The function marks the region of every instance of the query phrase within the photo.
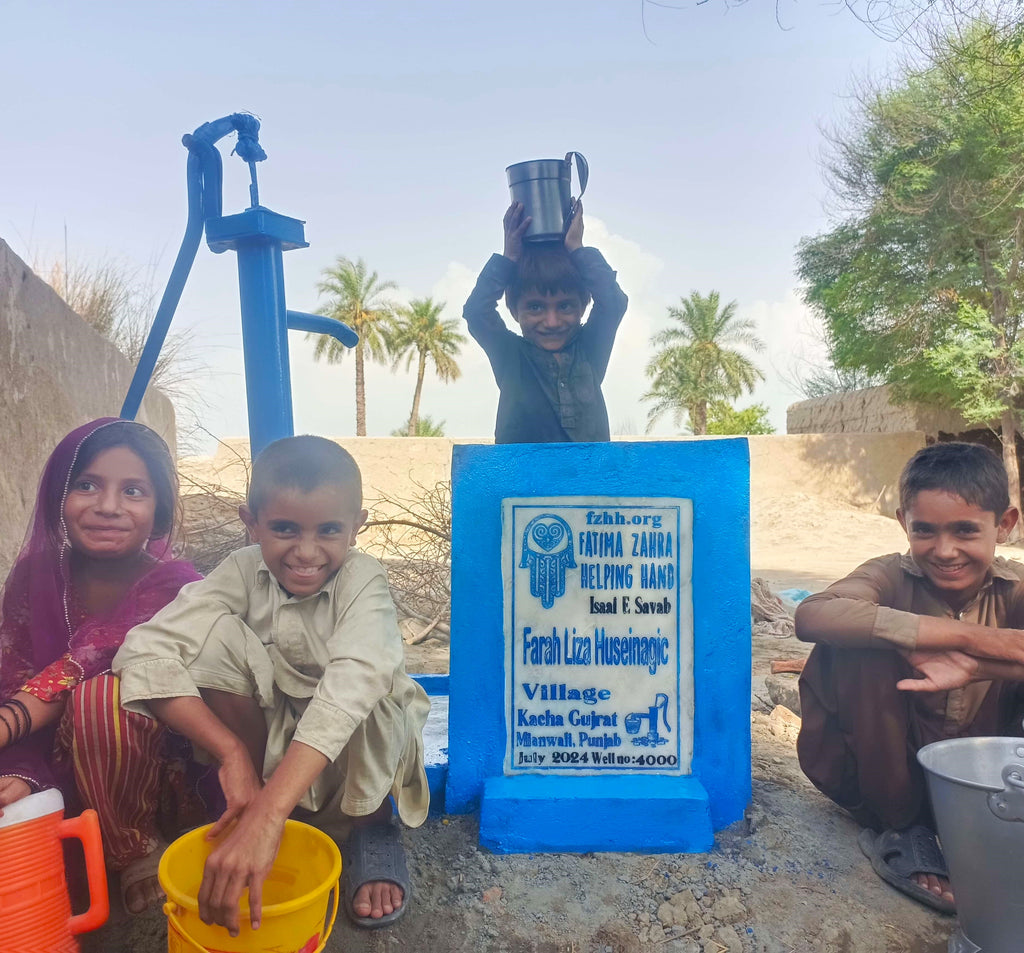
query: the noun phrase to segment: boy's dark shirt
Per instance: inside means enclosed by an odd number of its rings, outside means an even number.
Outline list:
[[[516,264],[498,253],[490,257],[465,305],[463,314],[471,334],[487,354],[500,392],[495,429],[495,443],[569,442],[608,441],[610,437],[607,411],[601,390],[617,328],[626,310],[627,298],[616,283],[615,274],[597,249],[583,246],[570,255],[594,301],[589,318],[569,344],[557,352],[543,350],[508,328],[497,312],[497,304],[514,273]]]

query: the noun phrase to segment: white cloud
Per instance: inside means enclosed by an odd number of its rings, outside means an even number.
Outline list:
[[[816,321],[810,310],[802,301],[797,290],[792,287],[783,300],[772,302],[758,301],[746,308],[740,309],[742,315],[755,321],[760,335],[766,344],[766,351],[757,358],[766,379],[755,390],[749,401],[741,399],[738,404],[744,406],[748,403],[761,402],[768,405],[772,422],[778,432],[784,433],[786,428],[786,407],[804,398],[794,385],[798,377],[808,366],[824,363],[826,359],[823,346],[814,331]]]
[[[435,300],[439,300],[447,302],[450,311],[461,314],[462,303],[466,300],[476,282],[476,272],[462,263],[453,261],[448,264],[445,274],[432,286],[431,293]]]
[[[644,370],[650,355],[649,339],[659,325],[665,310],[665,303],[655,291],[655,285],[664,269],[664,262],[635,241],[611,232],[601,219],[587,217],[585,243],[598,247],[617,274],[618,282],[629,298],[627,311],[617,335],[603,389],[613,434],[635,435],[644,433],[647,409],[640,399],[649,385]],[[655,432],[672,433],[671,428],[664,430],[659,426]]]

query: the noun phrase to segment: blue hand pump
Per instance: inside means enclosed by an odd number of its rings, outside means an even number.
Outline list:
[[[254,116],[238,113],[204,124],[181,140],[188,151],[187,172],[188,214],[184,237],[119,416],[131,420],[136,416],[193,263],[204,231],[209,246],[216,254],[235,249],[238,261],[244,364],[251,454],[254,459],[261,449],[273,440],[294,434],[287,331],[291,329],[331,335],[350,348],[358,342],[357,334],[344,324],[326,317],[286,310],[282,251],[305,247],[303,221],[278,214],[259,204],[256,163],[267,159],[258,139],[260,124]],[[222,216],[222,161],[216,142],[233,132],[239,137],[233,152],[249,165],[251,206],[236,215]]]

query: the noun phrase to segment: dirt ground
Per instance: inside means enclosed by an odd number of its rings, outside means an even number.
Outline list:
[[[745,819],[718,833],[714,850],[705,854],[563,854],[493,855],[477,847],[477,828],[473,817],[430,818],[422,828],[404,834],[415,891],[407,916],[389,931],[354,931],[340,915],[326,953],[506,951],[510,953],[935,953],[944,952],[955,920],[934,913],[903,897],[878,879],[856,845],[857,825],[812,788],[797,765],[792,728],[772,716],[763,681],[771,659],[804,655],[808,648],[792,638],[756,638],[753,647],[752,725],[753,797]],[[766,578],[777,588],[818,589],[872,555],[905,548],[897,522],[795,493],[759,506],[752,522],[753,575]],[[82,940],[84,953],[157,953],[168,948],[163,914],[154,912],[136,919],[117,914],[108,926]],[[430,641],[408,653],[410,671],[446,671],[447,647]]]

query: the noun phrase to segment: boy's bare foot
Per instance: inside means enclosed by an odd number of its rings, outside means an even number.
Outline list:
[[[358,917],[378,919],[393,912],[401,907],[404,897],[403,892],[399,886],[393,883],[385,881],[377,881],[362,885],[357,891],[352,903],[353,911]]]

